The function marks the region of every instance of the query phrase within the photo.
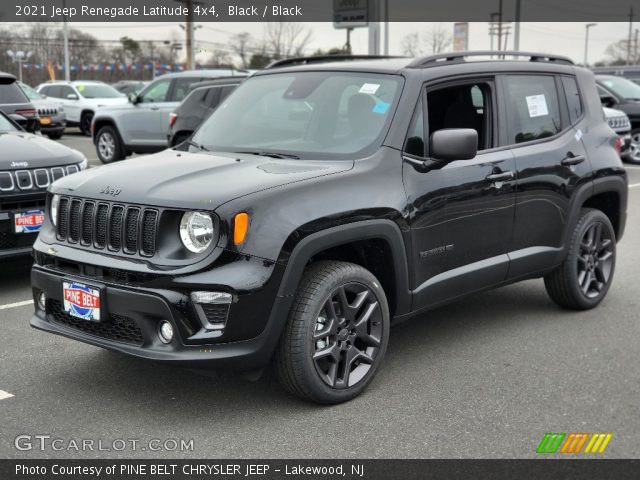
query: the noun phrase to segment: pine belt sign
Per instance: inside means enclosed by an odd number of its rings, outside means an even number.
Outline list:
[[[334,28],[351,28],[364,27],[368,26],[368,6],[369,0],[333,0],[333,8]]]

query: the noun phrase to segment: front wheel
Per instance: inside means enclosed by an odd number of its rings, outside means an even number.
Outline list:
[[[118,133],[113,126],[108,125],[101,128],[96,137],[96,148],[99,159],[105,164],[124,159],[124,156],[122,142]]]
[[[284,387],[291,393],[306,400],[324,404],[335,404],[350,400],[361,393],[372,380],[382,361],[388,342],[390,319],[388,304],[384,291],[376,277],[359,265],[336,261],[321,261],[308,267],[299,288],[276,354],[276,364],[278,376]]]
[[[631,133],[631,141],[630,145],[629,154],[625,160],[629,163],[636,164],[640,164],[640,128],[638,129],[634,129]]]
[[[591,209],[584,209],[573,233],[567,256],[559,268],[545,277],[545,284],[548,294],[554,302],[565,308],[579,310],[589,309],[598,305],[606,295],[612,283],[615,268],[616,254],[616,243],[615,232],[607,216],[599,210]]]

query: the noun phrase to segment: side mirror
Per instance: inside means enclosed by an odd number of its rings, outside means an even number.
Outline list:
[[[75,93],[71,93],[67,95],[66,98],[70,100],[77,100],[80,98]]]
[[[131,92],[130,94],[129,92],[128,98],[129,102],[135,105],[136,104],[140,101],[138,96],[137,93],[133,92]]]
[[[618,103],[615,97],[606,95],[600,97],[600,100],[603,106],[610,108],[614,106]]]
[[[476,156],[478,148],[478,134],[476,130],[472,129],[461,128],[459,129],[443,129],[433,132],[430,138],[430,156],[435,160],[443,162],[449,162],[457,160],[467,160],[472,159]]]

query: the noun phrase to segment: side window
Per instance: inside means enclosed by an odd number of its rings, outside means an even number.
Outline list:
[[[163,79],[155,82],[149,85],[142,93],[140,97],[140,103],[155,103],[162,102],[166,101],[167,96],[171,82],[171,79]]]
[[[404,149],[405,154],[421,157],[425,156],[424,122],[424,115],[422,95],[421,96],[415,111],[410,125]]]
[[[44,86],[38,91],[43,95],[48,96],[52,96],[51,93],[52,86]]]
[[[230,85],[226,86],[223,86],[221,90],[219,102],[223,101],[228,95],[238,87],[238,85]]]
[[[582,102],[575,78],[564,76],[561,77],[567,103],[571,124],[574,124],[581,116],[583,111]]]
[[[77,94],[72,87],[64,85],[60,87],[59,98],[68,98],[68,95],[73,95],[77,96]]]
[[[554,77],[542,75],[513,75],[505,77],[506,97],[506,104],[508,112],[508,144],[516,144],[550,137],[561,131],[561,120],[556,86]]]
[[[219,103],[221,87],[213,87],[206,90],[206,95],[204,98],[204,102],[207,107],[211,108],[215,108]]]
[[[195,82],[199,80],[199,79],[191,77],[185,78],[178,78],[174,80],[174,85],[173,90],[172,97],[171,101],[175,101],[178,102],[182,101],[189,92],[189,87]]]
[[[467,128],[476,130],[478,134],[478,150],[482,151],[493,147],[491,108],[492,82],[469,82],[438,88],[428,91],[427,96],[429,139],[433,132],[441,129],[460,128]]]

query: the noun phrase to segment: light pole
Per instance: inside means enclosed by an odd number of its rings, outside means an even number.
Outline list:
[[[19,81],[22,82],[23,75],[22,68],[22,64],[32,56],[32,52],[28,51],[29,52],[19,51],[14,52],[11,50],[7,50],[7,55],[12,58],[12,60],[18,64],[19,74]]]
[[[588,49],[589,33],[589,29],[597,25],[596,23],[589,23],[585,25],[585,39],[584,60],[584,68],[588,67]]]

